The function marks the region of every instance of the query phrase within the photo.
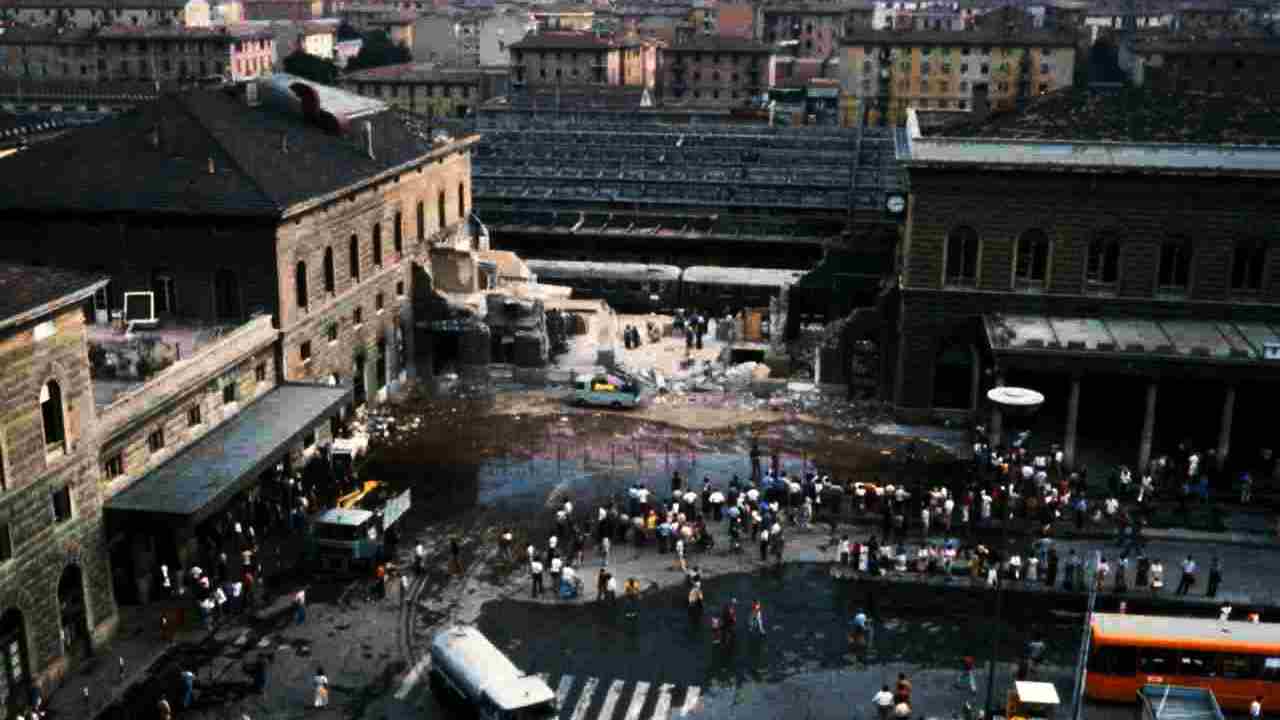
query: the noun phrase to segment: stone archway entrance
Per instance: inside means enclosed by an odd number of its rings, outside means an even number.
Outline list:
[[[15,608],[10,608],[0,616],[0,700],[5,708],[15,712],[27,702],[27,691],[30,683],[25,634],[25,622],[22,612]]]
[[[65,567],[58,585],[59,616],[62,641],[64,652],[72,660],[90,655],[91,645],[82,571],[79,565],[72,564]]]

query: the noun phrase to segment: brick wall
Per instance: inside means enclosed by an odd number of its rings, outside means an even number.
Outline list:
[[[288,270],[280,278],[280,326],[283,333],[284,377],[290,380],[325,380],[332,374],[345,381],[352,377],[355,355],[362,351],[366,357],[366,386],[372,394],[375,376],[372,362],[379,338],[387,339],[388,354],[394,356],[396,323],[403,322],[405,336],[412,335],[412,263],[429,267],[429,248],[447,238],[453,243],[471,210],[470,154],[463,152],[450,154],[399,177],[284,222],[277,230],[277,263]],[[307,306],[299,308],[294,277],[298,262],[306,263]],[[325,249],[332,250],[334,261],[334,291],[325,290]],[[355,235],[360,268],[358,280],[352,274],[349,251],[351,236]],[[382,263],[374,265],[374,226],[380,227]],[[394,241],[397,212],[402,226],[402,251],[397,254]],[[417,203],[423,205],[423,241],[419,241]],[[394,377],[402,368],[394,360],[387,376]],[[303,361],[303,344],[309,344],[311,359]],[[383,313],[376,310],[379,293],[383,299]],[[362,320],[356,323],[356,308],[360,308]],[[336,339],[330,340],[330,327],[337,331]]]
[[[55,334],[35,342],[32,324],[0,338],[0,446],[4,451],[6,485],[0,496],[0,531],[9,533],[13,557],[0,563],[0,613],[15,607],[23,615],[26,670],[43,684],[58,680],[70,667],[60,634],[58,586],[66,568],[77,565],[82,572],[88,628],[97,642],[102,641],[114,625],[115,605],[109,581],[107,557],[101,525],[101,496],[94,481],[95,456],[91,429],[95,415],[90,382],[86,335],[79,305],[60,311],[54,319]],[[66,452],[46,454],[40,398],[42,384],[56,378],[61,389],[67,432]],[[72,510],[71,519],[55,523],[50,493],[69,486]]]
[[[927,408],[932,404],[935,358],[949,341],[980,342],[978,319],[984,313],[998,312],[1072,316],[1126,316],[1273,321],[1280,311],[1280,250],[1275,248],[1274,228],[1280,227],[1280,186],[1218,176],[1213,178],[952,171],[911,169],[912,197],[904,262],[896,403],[903,408]],[[1012,291],[1016,237],[1033,227],[1045,231],[1052,242],[1047,291]],[[950,230],[963,224],[973,228],[980,238],[976,288],[943,288],[945,238]],[[1190,238],[1193,250],[1187,293],[1180,299],[1156,293],[1161,241],[1174,233]],[[1093,293],[1086,287],[1085,272],[1089,243],[1097,233],[1112,231],[1120,241],[1118,282],[1112,295]],[[1247,294],[1230,289],[1235,242],[1254,238],[1271,241],[1259,293]]]
[[[170,458],[276,386],[278,377],[274,345],[277,335],[268,316],[261,316],[180,364],[170,367],[147,383],[103,408],[100,415],[99,483],[104,496],[110,497]],[[151,451],[148,438],[157,430],[162,430],[165,445],[157,451]],[[121,475],[110,476],[107,470],[108,461],[119,456]],[[225,402],[223,390],[228,382],[237,385],[234,402]],[[193,407],[199,407],[199,422],[192,424],[188,414]],[[258,381],[259,368],[264,379]]]

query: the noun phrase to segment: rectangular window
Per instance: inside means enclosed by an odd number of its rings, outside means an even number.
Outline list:
[[[353,323],[357,328],[363,324],[363,312],[362,307],[358,306],[354,308],[353,315]]]
[[[310,341],[306,341],[301,344],[299,350],[301,359],[303,363],[308,363],[311,359],[312,354]]]
[[[197,404],[190,407],[187,412],[188,427],[196,427],[202,423],[202,413],[200,405]]]
[[[224,405],[235,403],[238,397],[237,386],[233,380],[222,387],[222,397]]]
[[[102,465],[103,474],[106,480],[112,480],[124,475],[124,460],[122,452],[118,452],[106,458]]]
[[[267,371],[265,363],[259,363],[255,368],[255,378],[256,382],[261,383],[267,381]]]
[[[63,486],[62,488],[51,492],[51,507],[54,523],[60,523],[71,519],[72,515],[72,504],[69,486]]]
[[[405,286],[403,281],[397,281],[396,286],[396,293],[397,297],[404,297]]]
[[[378,313],[382,312],[384,308],[384,295],[381,291],[375,294],[375,308]]]
[[[165,447],[165,438],[163,428],[157,428],[148,435],[148,444],[149,450],[153,453],[160,451]]]
[[[1258,677],[1260,672],[1260,656],[1230,654],[1224,653],[1219,655],[1219,659],[1221,666],[1221,674],[1224,678],[1243,679],[1253,679]]]
[[[337,323],[331,321],[326,330],[327,340],[332,343],[337,341],[338,337],[338,327]]]
[[[13,551],[9,525],[7,524],[0,524],[0,562],[10,560],[13,556]]]
[[[304,448],[309,449],[315,446],[316,442],[316,434],[313,429],[304,435],[303,440]]]
[[[1167,675],[1176,673],[1178,666],[1178,650],[1159,648],[1143,648],[1139,661],[1139,673],[1150,675]]]

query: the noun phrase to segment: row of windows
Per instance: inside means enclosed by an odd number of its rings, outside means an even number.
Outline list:
[[[309,303],[309,291],[306,261],[298,261],[295,268],[295,300],[298,308],[307,308]],[[348,267],[352,286],[359,284],[361,277],[359,236],[353,233],[348,240]],[[332,246],[325,248],[322,264],[324,291],[330,294],[336,293],[336,268]],[[383,260],[382,224],[380,220],[373,224],[371,233],[373,264],[375,268],[382,267]],[[403,254],[403,214],[397,210],[393,224],[393,249],[397,256]],[[420,199],[416,206],[416,237],[418,242],[425,242],[426,234],[425,205]],[[439,229],[444,230],[447,224],[446,211],[446,196],[444,190],[437,194],[437,214]],[[460,183],[458,187],[457,210],[459,220],[465,218],[466,210],[465,185]]]
[[[1042,289],[1048,286],[1051,273],[1052,242],[1044,230],[1030,229],[1020,235],[1015,244],[1013,275],[1014,287],[1021,289]],[[971,286],[978,284],[981,240],[976,231],[965,225],[952,230],[947,237],[944,261],[944,285]],[[1115,233],[1103,233],[1093,237],[1088,246],[1085,267],[1085,282],[1090,289],[1102,291],[1114,290],[1120,279],[1122,243]],[[1188,290],[1195,248],[1188,237],[1173,236],[1162,241],[1156,270],[1156,283],[1158,291],[1179,293]],[[1232,256],[1231,275],[1231,291],[1239,293],[1257,293],[1263,289],[1269,247],[1266,242],[1256,239],[1246,239],[1236,243]]]
[[[1280,681],[1280,658],[1265,655],[1223,652],[1219,653],[1168,648],[1100,646],[1090,655],[1089,672],[1123,676],[1130,676],[1140,674],[1166,676],[1220,677],[1228,679]]]
[[[944,56],[950,55],[958,51],[961,56],[971,56],[973,48],[967,46],[958,48],[946,47],[936,48],[931,45],[926,45],[920,48],[922,56],[929,56],[935,51]],[[863,48],[865,56],[886,55],[892,47],[868,45]],[[981,46],[977,55],[993,55],[992,45]],[[1048,47],[1042,47],[1039,54],[1043,58],[1052,57],[1054,50]],[[1013,51],[1012,47],[1002,47],[998,54],[1003,57],[1009,57]],[[909,52],[910,48],[897,47],[898,52]],[[1028,52],[1033,48],[1019,48]]]
[[[300,360],[304,363],[309,362],[312,357],[312,345],[310,341],[305,341],[299,345]],[[329,343],[338,342],[339,328],[337,321],[331,321],[326,329],[326,337]],[[352,311],[352,322],[354,327],[358,328],[362,326],[364,321],[363,307],[357,304]],[[380,315],[385,311],[385,294],[379,291],[375,296],[375,312]],[[397,298],[403,298],[405,291],[404,281],[397,281],[395,288]]]
[[[101,468],[104,479],[110,481],[125,475],[126,467],[123,451],[118,451],[102,459]],[[166,446],[166,436],[163,426],[157,426],[147,436],[148,451],[152,454],[160,453]],[[234,377],[225,382],[221,389],[221,402],[224,406],[239,402],[239,387]],[[188,429],[196,428],[203,423],[203,414],[201,406],[198,401],[187,408],[186,419]],[[267,367],[265,363],[260,363],[255,366],[254,378],[256,383],[264,383],[267,379]]]

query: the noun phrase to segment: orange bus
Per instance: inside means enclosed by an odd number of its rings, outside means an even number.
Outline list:
[[[1209,619],[1094,613],[1085,692],[1090,699],[1135,703],[1140,687],[1150,684],[1202,687],[1212,690],[1223,709],[1246,711],[1254,697],[1262,696],[1264,707],[1280,707],[1280,625]]]

